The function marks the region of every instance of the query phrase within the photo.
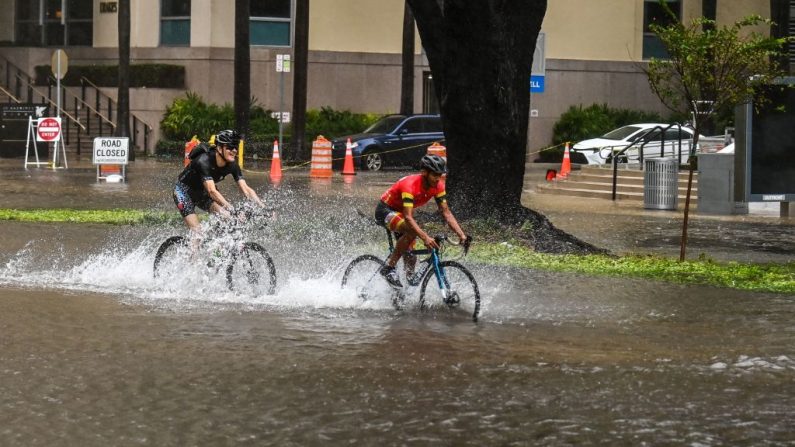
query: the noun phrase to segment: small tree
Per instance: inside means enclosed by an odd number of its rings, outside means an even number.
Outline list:
[[[788,38],[775,38],[760,34],[749,29],[761,24],[772,25],[770,20],[754,15],[740,20],[731,26],[717,27],[714,19],[696,18],[687,26],[676,20],[666,26],[653,24],[649,27],[659,37],[668,53],[668,59],[651,59],[646,71],[652,90],[668,108],[675,112],[688,114],[693,117],[696,143],[700,132],[711,124],[712,117],[724,113],[753,96],[759,87],[784,74],[776,62]],[[704,113],[707,104],[713,113]]]
[[[650,28],[660,39],[668,53],[668,59],[652,59],[649,63],[647,73],[652,90],[668,108],[675,112],[687,112],[693,117],[694,137],[688,162],[688,178],[679,261],[684,261],[686,251],[688,218],[693,177],[693,172],[696,168],[696,158],[692,156],[702,130],[711,127],[711,120],[754,96],[757,106],[765,101],[758,87],[768,84],[783,74],[778,61],[787,38],[776,38],[760,34],[749,29],[764,24],[770,26],[772,22],[757,15],[748,16],[729,26],[717,27],[715,20],[707,18],[696,18],[687,26],[677,20],[664,0],[659,2],[673,19],[669,25],[652,24]]]

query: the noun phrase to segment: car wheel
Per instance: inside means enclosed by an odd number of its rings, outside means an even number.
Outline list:
[[[384,157],[380,154],[373,151],[368,151],[362,156],[363,169],[371,171],[379,171],[383,168],[384,162]]]

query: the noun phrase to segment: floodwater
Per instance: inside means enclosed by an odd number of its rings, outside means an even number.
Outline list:
[[[396,312],[388,301],[363,303],[339,290],[340,272],[349,258],[374,248],[382,233],[351,209],[366,209],[368,201],[344,193],[346,186],[334,184],[298,191],[287,186],[267,192],[267,201],[281,210],[269,227],[252,229],[247,236],[269,249],[278,269],[279,285],[275,296],[240,297],[230,292],[212,275],[155,280],[151,272],[154,253],[160,241],[181,231],[180,226],[118,226],[3,222],[0,226],[0,445],[341,445],[795,445],[795,296],[741,292],[724,289],[484,266],[463,260],[476,276],[484,299],[479,323],[440,311],[418,312],[411,296],[405,310]],[[109,185],[100,195],[122,194],[127,185]],[[383,189],[382,180],[361,176],[373,191]],[[153,209],[167,205],[154,193]]]

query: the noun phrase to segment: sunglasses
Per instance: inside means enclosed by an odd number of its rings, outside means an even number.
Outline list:
[[[233,146],[224,146],[225,148],[231,152],[238,152],[238,148]]]

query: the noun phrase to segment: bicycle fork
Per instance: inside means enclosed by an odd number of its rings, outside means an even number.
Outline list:
[[[441,268],[439,259],[434,249],[432,256],[432,261],[431,263],[434,270],[438,285],[438,286],[441,291],[442,297],[445,303],[449,300],[449,289],[447,280],[445,276],[444,270]]]

